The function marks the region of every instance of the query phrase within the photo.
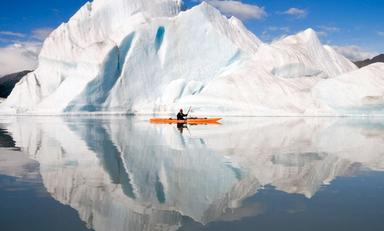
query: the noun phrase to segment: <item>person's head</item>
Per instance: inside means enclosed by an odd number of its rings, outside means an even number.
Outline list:
[[[183,111],[183,109],[180,109],[181,114]]]

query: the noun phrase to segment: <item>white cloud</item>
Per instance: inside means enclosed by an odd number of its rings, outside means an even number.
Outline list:
[[[319,26],[320,29],[328,32],[338,32],[342,30],[338,27],[332,26]]]
[[[54,30],[51,28],[46,27],[44,28],[39,28],[32,31],[32,37],[38,40],[42,41]]]
[[[13,39],[5,38],[0,37],[0,42],[7,44],[11,43],[16,40]]]
[[[367,59],[369,59],[377,55],[377,53],[366,51],[365,51],[360,47],[355,45],[351,45],[349,46],[332,46],[336,51],[352,61],[361,61]]]
[[[271,26],[267,28],[267,31],[281,31],[286,33],[290,32],[290,28],[288,27],[279,27]]]
[[[297,18],[304,18],[308,15],[308,11],[307,10],[293,7],[281,13],[284,14],[296,17]]]
[[[24,42],[22,43],[17,43],[3,47],[0,47],[0,76],[8,74],[25,70],[32,70],[36,68],[38,63],[38,55],[40,51],[41,47],[41,42]]]
[[[269,26],[262,32],[261,37],[264,41],[269,41],[269,42],[273,41],[278,40],[286,36],[291,32],[289,31],[291,31],[289,27],[283,27]]]
[[[21,38],[25,37],[25,34],[19,33],[20,32],[5,31],[0,31],[0,35],[15,37]]]
[[[33,70],[37,67],[38,61],[38,56],[40,52],[43,40],[51,33],[52,29],[50,28],[38,28],[33,30],[29,36],[20,33],[7,31],[0,31],[0,41],[8,45],[0,47],[0,76],[8,74],[25,70]]]
[[[318,26],[318,29],[316,31],[317,35],[321,37],[323,37],[328,36],[328,35],[333,33],[340,32],[341,30],[340,28],[333,26]]]
[[[241,1],[229,0],[207,0],[205,1],[219,10],[224,14],[228,16],[234,16],[243,20],[257,19],[261,19],[267,16],[267,14],[263,7],[256,6],[258,5],[242,3]]]
[[[328,33],[326,31],[316,30],[316,34],[320,37],[324,37],[328,35]]]
[[[377,34],[380,36],[384,37],[384,31],[377,31]]]
[[[323,37],[327,36],[332,33],[340,32],[341,30],[340,28],[333,26],[318,26],[318,29],[316,31],[318,35],[319,36]]]

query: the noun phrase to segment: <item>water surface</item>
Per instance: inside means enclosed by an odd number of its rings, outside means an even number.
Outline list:
[[[161,230],[384,230],[382,218],[384,214],[384,119],[350,118],[248,118],[236,119],[226,118],[221,125],[207,125],[183,127],[174,125],[155,125],[147,122],[147,118],[137,117],[111,116],[107,117],[0,117],[0,224],[1,230]]]

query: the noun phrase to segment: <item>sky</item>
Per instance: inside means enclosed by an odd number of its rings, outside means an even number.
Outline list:
[[[384,52],[384,0],[378,0],[242,0],[207,0],[207,2],[219,9],[222,13],[228,16],[235,16],[241,19],[249,30],[251,31],[264,42],[270,42],[288,35],[310,28],[315,30],[323,43],[331,45],[338,51],[353,60],[362,60]],[[35,69],[37,64],[37,57],[44,39],[51,31],[62,23],[67,21],[87,0],[13,0],[11,1],[1,1],[0,6],[0,76],[5,74],[27,69]],[[201,0],[183,0],[187,9],[199,4]]]

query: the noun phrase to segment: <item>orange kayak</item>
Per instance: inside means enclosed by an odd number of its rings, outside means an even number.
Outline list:
[[[219,122],[217,122],[223,118],[188,118],[185,120],[178,120],[174,118],[151,118],[150,121],[151,123],[166,124],[173,124],[177,123],[190,124],[219,124]]]

